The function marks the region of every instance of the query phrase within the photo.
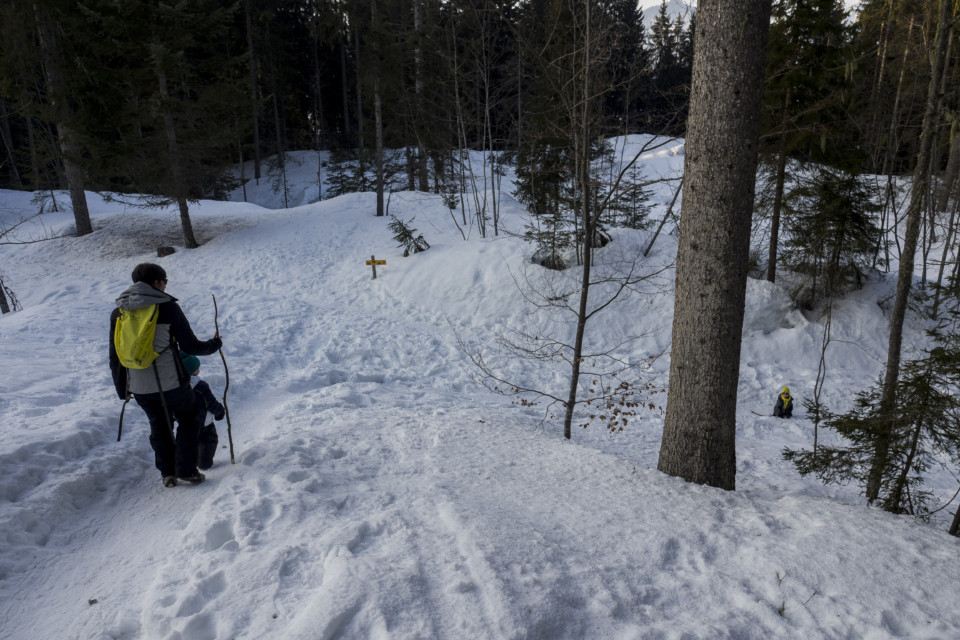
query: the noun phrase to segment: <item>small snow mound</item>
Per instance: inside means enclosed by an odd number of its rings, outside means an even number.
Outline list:
[[[791,329],[804,326],[809,323],[778,284],[763,280],[748,278],[747,284],[743,332],[748,333],[760,332],[764,334],[769,334],[779,329]]]

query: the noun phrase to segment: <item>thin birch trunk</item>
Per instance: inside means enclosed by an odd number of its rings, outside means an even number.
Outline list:
[[[945,268],[954,239],[957,213],[960,208],[960,198],[958,198],[950,215],[947,233],[944,243],[940,263],[938,269],[938,275],[936,284],[932,309],[932,317],[937,320],[941,298],[943,279]]]
[[[907,213],[907,222],[903,249],[900,259],[896,297],[891,316],[887,360],[880,402],[880,415],[891,415],[896,407],[896,391],[900,370],[903,325],[914,273],[916,253],[919,237],[921,219],[930,179],[929,169],[938,112],[940,79],[945,62],[947,37],[951,4],[949,0],[941,0],[932,73],[930,79],[921,135],[920,146],[912,185],[911,200]],[[873,503],[878,497],[883,475],[889,461],[889,452],[892,434],[889,426],[884,426],[878,435],[866,488],[867,501]]]
[[[881,223],[882,232],[880,236],[874,258],[874,267],[876,267],[880,246],[883,246],[885,268],[889,270],[890,259],[888,245],[886,238],[888,232],[891,228],[899,247],[899,238],[897,230],[897,219],[893,204],[893,186],[892,161],[896,148],[897,133],[899,110],[910,48],[910,37],[915,22],[911,19],[908,29],[907,39],[902,58],[901,72],[899,76],[892,112],[886,147],[881,175],[886,177],[886,182],[882,212]],[[893,224],[888,226],[888,211],[893,219]]]
[[[779,233],[785,186],[786,150],[786,132],[789,116],[789,107],[791,99],[791,88],[787,87],[784,105],[784,112],[781,124],[782,128],[778,143],[778,154],[776,176],[775,192],[771,225],[771,234],[768,257],[767,280],[772,283],[775,279],[778,253]]]

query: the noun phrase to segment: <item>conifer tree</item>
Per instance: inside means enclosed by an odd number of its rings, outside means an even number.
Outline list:
[[[692,35],[686,40],[684,22],[688,16],[681,14],[673,20],[668,13],[666,0],[662,0],[658,13],[650,27],[649,37],[653,68],[651,80],[651,91],[648,104],[650,114],[648,124],[651,133],[670,135],[681,135],[685,128],[692,59]]]
[[[119,5],[108,1],[91,4],[91,16],[114,37],[102,41],[91,54],[91,63],[99,64],[107,75],[99,99],[110,120],[92,113],[85,124],[93,157],[91,164],[101,181],[112,180],[120,192],[146,194],[143,203],[151,207],[177,204],[186,248],[198,247],[189,213],[188,202],[215,195],[232,186],[224,170],[235,163],[234,148],[240,106],[244,104],[246,88],[242,81],[243,60],[229,55],[223,44],[238,5],[223,6],[214,0],[203,0],[173,7],[156,0],[130,0]]]
[[[608,8],[613,24],[613,45],[610,52],[610,86],[604,106],[611,135],[633,134],[646,124],[645,118],[646,104],[649,99],[651,62],[643,16],[635,0],[614,0]]]
[[[787,184],[787,166],[790,159],[800,164],[812,162],[853,170],[859,167],[860,157],[846,132],[850,128],[844,96],[846,63],[851,58],[848,31],[844,23],[845,14],[841,0],[779,0],[773,5],[764,94],[761,158],[772,167],[774,177],[767,279],[775,281],[779,248],[779,233]]]
[[[82,142],[83,130],[79,120],[83,110],[82,89],[89,86],[87,78],[78,62],[83,56],[90,32],[83,15],[76,11],[73,3],[62,0],[50,0],[43,2],[29,2],[22,0],[9,0],[0,10],[0,21],[3,25],[3,42],[0,47],[0,98],[11,98],[25,105],[27,117],[36,117],[49,125],[56,138],[56,155],[47,161],[62,175],[72,203],[77,236],[93,232],[85,192],[88,178],[82,162],[89,151]]]
[[[855,482],[866,490],[868,483],[877,472],[874,462],[875,449],[881,436],[888,441],[888,453],[878,474],[876,499],[887,511],[924,517],[931,509],[931,494],[923,489],[925,477],[941,463],[948,460],[956,467],[960,462],[960,397],[955,393],[960,380],[960,337],[957,333],[957,318],[955,314],[952,319],[931,332],[933,346],[924,357],[904,364],[897,384],[896,403],[890,411],[881,411],[882,387],[880,383],[858,394],[853,409],[838,415],[820,407],[824,427],[834,431],[843,439],[838,445],[820,447],[815,451],[785,449],[783,458],[793,461],[801,475],[813,474],[826,483]]]
[[[783,262],[793,273],[801,276],[802,280],[793,296],[811,309],[819,300],[839,297],[852,286],[859,288],[870,269],[873,252],[879,232],[874,215],[878,208],[868,179],[823,165],[812,176],[800,182],[787,196],[787,210],[790,215],[790,235],[784,249]]]
[[[891,314],[887,356],[880,405],[881,414],[885,415],[895,410],[900,369],[903,327],[909,295],[913,285],[914,262],[917,248],[924,204],[930,194],[932,160],[935,156],[935,145],[936,131],[941,114],[938,109],[940,101],[941,78],[946,61],[953,18],[953,4],[948,0],[940,0],[932,66],[920,140],[911,188],[911,198],[907,209],[903,248],[900,259],[896,294]],[[881,424],[866,492],[867,498],[871,503],[878,499],[883,472],[889,463],[889,451],[895,434],[887,429],[887,424]]]
[[[412,220],[405,222],[391,215],[391,221],[388,226],[390,230],[394,233],[393,237],[404,250],[403,256],[408,257],[409,255],[425,251],[430,248],[429,244],[424,238],[422,234],[417,234],[417,230],[409,226]]]

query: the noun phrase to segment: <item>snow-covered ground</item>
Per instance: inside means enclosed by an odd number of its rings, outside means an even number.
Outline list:
[[[866,507],[856,487],[829,487],[800,476],[779,456],[784,447],[810,447],[813,433],[800,402],[813,392],[823,326],[794,309],[781,287],[752,279],[748,285],[738,409],[737,492],[694,486],[656,472],[669,352],[643,370],[653,406],[614,434],[596,421],[567,440],[545,402],[531,407],[485,389],[457,340],[483,352],[506,378],[562,396],[566,383],[563,363],[498,358],[495,338],[538,327],[563,340],[573,328],[526,303],[527,283],[561,287],[577,273],[557,274],[529,265],[530,247],[511,234],[482,238],[475,228],[465,241],[438,196],[396,192],[390,211],[415,226],[433,248],[404,259],[383,219],[374,217],[375,195],[357,194],[314,203],[317,156],[304,152],[290,170],[296,207],[280,211],[267,183],[247,186],[250,203],[204,201],[191,209],[200,249],[183,250],[176,213],[134,210],[90,196],[95,234],[0,247],[0,273],[24,308],[0,318],[0,637],[7,640],[159,638],[171,640],[389,638],[495,639],[960,638],[960,541],[944,533],[951,507],[926,524]],[[127,408],[122,442],[116,438],[120,408],[107,367],[108,316],[137,262],[158,261],[200,339],[214,335],[214,293],[230,376],[228,399],[237,464],[222,447],[204,484],[165,489],[153,464],[145,415],[133,402]],[[885,353],[887,319],[879,303],[892,292],[889,278],[846,297],[835,312],[824,400],[834,411],[849,408],[854,393],[877,379]],[[634,335],[616,353],[639,366],[670,345],[672,271],[595,317],[587,332],[598,351]],[[637,253],[653,233],[619,231],[599,259],[601,266]],[[17,230],[19,241],[71,230],[71,215],[49,213]],[[30,211],[29,195],[0,191],[0,220],[8,226]],[[648,176],[678,172],[683,158],[673,146],[643,160]],[[793,390],[798,409],[791,422],[765,417],[784,383]],[[642,267],[654,273],[674,259],[675,237],[664,233]],[[200,375],[221,395],[226,379],[221,360],[204,357]],[[503,227],[520,232],[526,217],[504,188]],[[956,479],[942,472],[931,485],[944,501],[957,489]],[[919,319],[909,318],[906,348],[923,341]],[[387,260],[374,281],[364,261],[373,255]],[[655,198],[658,219],[673,192],[665,184]],[[159,244],[179,247],[171,257],[155,258]],[[222,446],[227,444],[226,423],[218,422]]]

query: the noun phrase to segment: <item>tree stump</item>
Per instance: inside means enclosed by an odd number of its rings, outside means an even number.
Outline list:
[[[164,257],[175,253],[175,248],[170,246],[161,246],[157,248],[157,253],[158,257]]]

